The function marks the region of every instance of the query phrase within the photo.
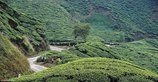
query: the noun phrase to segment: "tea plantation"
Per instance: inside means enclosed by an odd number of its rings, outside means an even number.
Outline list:
[[[158,75],[147,70],[136,65],[133,65],[133,64],[118,60],[105,58],[82,58],[84,59],[77,60],[63,65],[59,65],[48,69],[42,72],[29,75],[23,76],[19,78],[11,79],[19,82],[44,82],[42,81],[49,82],[132,82],[157,82],[158,80]]]

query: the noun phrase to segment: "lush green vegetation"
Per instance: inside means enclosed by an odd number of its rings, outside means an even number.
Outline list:
[[[30,75],[20,77],[13,80],[20,81],[34,81],[41,82],[45,81],[48,82],[52,81],[63,82],[98,82],[102,81],[113,82],[158,82],[158,76],[150,71],[158,73],[157,61],[158,57],[158,45],[157,32],[158,28],[157,11],[157,4],[156,0],[136,0],[138,1],[130,0],[0,0],[0,30],[2,38],[0,38],[1,42],[7,42],[6,45],[0,44],[0,54],[7,54],[6,61],[2,61],[2,67],[4,63],[5,64],[10,64],[14,66],[13,67],[17,66],[10,62],[6,62],[8,57],[13,54],[13,55],[20,54],[21,60],[24,60],[24,65],[27,66],[23,68],[28,68],[26,60],[22,55],[20,51],[28,55],[34,54],[39,51],[47,50],[48,48],[46,37],[50,42],[67,41],[72,41],[72,45],[77,44],[73,39],[81,38],[87,42],[76,45],[72,48],[63,52],[49,51],[42,52],[40,58],[38,58],[37,62],[49,63],[56,66],[42,72]],[[2,78],[8,78],[17,75],[18,72],[24,74],[24,71],[29,71],[22,68],[20,71],[17,67],[17,73],[9,73],[10,69],[7,70],[3,69],[2,75],[5,73],[6,76],[2,76]],[[8,49],[4,47],[8,45],[12,46],[9,52],[1,52]],[[110,45],[104,43],[109,43],[111,44],[119,42],[119,45]],[[1,1],[3,1],[15,9],[14,10]],[[24,12],[25,14],[20,14],[16,11]],[[89,58],[91,57],[105,57],[103,58]],[[80,25],[85,23],[91,25]],[[25,15],[26,14],[33,17],[29,17]],[[89,29],[85,29],[86,26]],[[3,55],[0,58],[4,58]],[[33,19],[35,18],[40,20]],[[18,61],[21,64],[20,60]],[[90,29],[89,27],[93,27]],[[127,42],[129,43],[122,43]]]
[[[128,43],[124,43],[119,45],[114,45],[109,47],[105,44],[101,42],[88,42],[74,46],[76,47],[69,50],[69,51],[74,54],[75,54],[80,57],[104,57],[118,59],[130,62],[138,65],[148,69],[154,71],[158,73],[157,66],[158,62],[157,61],[158,56],[157,53],[158,53],[157,46],[155,45],[158,41],[158,40],[154,39],[146,39],[144,40],[136,41]]]
[[[156,0],[148,1],[150,0],[125,1],[127,0],[112,0],[108,1],[102,0],[53,0],[44,0],[46,1],[40,0],[2,0],[8,2],[8,4],[17,10],[39,19],[45,23],[46,29],[46,33],[47,37],[50,41],[59,40],[66,40],[73,39],[73,34],[72,36],[73,29],[73,25],[79,21],[83,23],[88,23],[93,27],[91,30],[91,35],[94,36],[98,36],[102,38],[106,41],[112,41],[123,42],[136,40],[157,35],[157,32],[156,32],[158,24],[157,23],[157,19],[153,16],[156,16],[155,12],[152,12],[157,10],[153,9],[157,6],[156,4]]]
[[[29,55],[33,54],[38,51],[45,50],[47,49],[47,44],[45,35],[44,30],[41,23],[37,20],[33,18],[27,16],[23,14],[21,14],[17,12],[11,8],[9,7],[4,3],[0,1],[0,31],[3,32],[4,35],[8,36],[8,37],[11,41],[12,42],[18,46],[21,50],[22,51],[26,54]]]
[[[70,61],[75,60],[79,58],[92,57],[104,57],[109,58],[122,60],[130,62],[143,67],[150,70],[155,72],[158,73],[157,66],[158,62],[157,61],[158,56],[157,54],[158,52],[157,45],[155,45],[158,41],[158,40],[154,39],[148,39],[137,41],[132,42],[128,43],[124,43],[119,45],[113,45],[109,46],[106,44],[105,44],[100,40],[96,38],[91,41],[89,41],[85,43],[79,44],[74,47],[62,52],[57,52],[51,51],[42,53],[42,55],[38,62],[41,62],[50,63],[46,61],[53,59],[51,58],[60,58],[62,62],[62,63],[66,63]],[[53,63],[52,63],[50,64],[55,64]]]
[[[69,51],[74,54],[75,54],[80,57],[105,57],[110,58],[121,59],[120,55],[119,55],[104,44],[105,43],[99,42],[87,42],[85,43],[76,45],[75,48],[71,48]]]
[[[120,42],[137,40],[140,39],[147,37],[150,35],[153,36],[158,34],[156,32],[157,28],[157,23],[156,21],[157,19],[152,20],[154,12],[154,7],[157,5],[154,3],[157,3],[156,0],[148,1],[150,0],[139,0],[135,1],[121,0],[97,0],[60,0],[59,4],[60,4],[71,14],[73,18],[80,20],[82,22],[91,24],[93,28],[92,33],[92,35],[96,35],[100,37],[101,37],[107,41],[118,41]]]
[[[25,74],[30,72],[29,65],[26,58],[24,56],[14,45],[10,42],[6,36],[5,35],[4,37],[0,31],[0,61],[1,59],[0,64],[0,80],[4,80],[12,77],[16,77],[20,74]]]
[[[44,0],[46,1],[40,0],[11,0],[7,1],[3,0],[6,2],[8,2],[8,4],[9,4],[15,9],[19,11],[29,15],[30,16],[32,16],[40,20],[45,24],[46,28],[45,27],[46,31],[47,32],[45,32],[48,39],[53,41],[56,40],[65,40],[72,39],[73,37],[72,33],[73,29],[72,30],[73,26],[73,25],[76,21],[75,19],[71,19],[71,17],[67,11],[62,7],[58,4],[57,3],[58,0]]]
[[[11,8],[0,0],[0,61],[0,80],[4,80],[12,77],[16,77],[20,74],[25,74],[30,73],[30,67],[27,60],[24,55],[34,55],[36,52],[49,49],[48,48],[48,47],[44,32],[42,25],[39,21],[33,18],[27,16],[23,14],[19,13]]]
[[[32,82],[36,81],[37,82],[44,82],[42,81],[51,82],[89,82],[132,82],[154,82],[158,81],[158,75],[151,72],[145,69],[127,62],[122,61],[113,59],[101,58],[85,58],[75,61],[71,62],[66,64],[53,67],[42,72],[30,75],[22,76],[23,77],[12,79],[18,82],[28,82],[28,81]]]
[[[87,38],[87,37],[89,34],[91,27],[87,24],[78,24],[74,26],[74,32],[73,30],[74,37],[77,42],[79,42],[79,40],[84,41],[85,42]]]
[[[62,52],[52,51],[48,51],[42,52],[39,54],[40,56],[37,60],[37,62],[43,62],[43,64],[45,64],[49,63],[53,65],[66,63],[74,60],[79,59],[79,57],[78,56],[73,54],[67,50]]]
[[[152,41],[158,42],[158,40],[154,39],[153,40],[149,39],[146,40],[136,41],[135,42],[127,43],[121,45],[116,47],[111,48],[113,51],[119,54],[125,58],[124,60],[129,61],[132,63],[136,64],[145,68],[149,69],[158,73],[157,67],[158,63],[157,60],[158,56],[157,51],[158,53],[157,47],[155,47],[153,43],[149,42],[149,40]]]

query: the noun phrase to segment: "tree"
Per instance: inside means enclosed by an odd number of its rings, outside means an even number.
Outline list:
[[[87,24],[78,24],[74,26],[74,29],[73,34],[76,41],[78,42],[78,40],[81,40],[79,39],[86,41],[87,36],[89,35],[90,29],[91,27]]]

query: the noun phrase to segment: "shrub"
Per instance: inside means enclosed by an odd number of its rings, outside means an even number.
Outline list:
[[[48,69],[42,72],[30,75],[22,76],[21,78],[17,78],[11,79],[19,82],[34,81],[38,80],[51,82],[52,81],[61,81],[70,82],[68,81],[75,82],[101,82],[99,81],[106,82],[112,82],[110,81],[119,82],[119,81],[126,82],[131,82],[131,81],[135,82],[137,81],[142,82],[146,80],[146,81],[150,81],[157,82],[158,80],[158,75],[151,72],[147,70],[136,65],[134,65],[130,63],[118,60],[105,58],[85,58],[78,60],[65,64],[56,66]],[[128,77],[128,78],[125,77],[129,76]]]
[[[77,56],[73,54],[68,51],[59,52],[55,51],[48,51],[41,53],[40,57],[37,59],[37,62],[49,63],[54,64],[66,63],[74,60],[78,59],[78,56]]]

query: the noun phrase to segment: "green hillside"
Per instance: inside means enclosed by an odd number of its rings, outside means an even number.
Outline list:
[[[42,25],[39,21],[25,15],[17,12],[4,3],[0,0],[0,61],[0,80],[4,80],[13,77],[17,77],[20,73],[21,75],[30,73],[30,67],[26,58],[24,55],[35,55],[37,52],[50,49],[48,47],[48,45],[45,36],[44,31],[42,27]]]
[[[0,31],[0,61],[1,59],[0,64],[0,80],[2,80],[12,77],[16,77],[20,74],[26,74],[28,72],[29,74],[30,68],[29,70],[29,65],[26,58],[24,56],[11,42],[7,39],[7,37],[2,35]]]
[[[119,44],[121,45],[114,45],[109,47],[105,44],[100,42],[87,42],[83,44],[80,44],[69,50],[72,53],[80,57],[105,57],[109,58],[118,59],[130,62],[143,67],[150,70],[155,72],[158,73],[158,71],[157,67],[158,63],[157,61],[158,57],[157,52],[158,54],[157,44],[158,40],[154,39],[145,39],[147,40],[134,41],[134,42]]]
[[[2,60],[0,63],[0,79],[9,79],[13,77],[11,80],[19,82],[158,82],[158,37],[158,5],[158,1],[154,0],[0,0],[0,60]],[[40,56],[35,64],[40,65],[48,66],[48,69],[41,72],[29,75],[25,75],[31,73],[29,67],[30,67],[25,56],[32,56],[36,54]],[[53,44],[62,45],[68,45],[72,48],[59,52],[55,51],[49,51],[49,45],[48,41]],[[16,78],[20,73],[23,76]]]
[[[42,72],[30,75],[27,75],[20,78],[18,78],[12,79],[18,82],[36,82],[44,82],[42,81],[49,82],[132,82],[157,82],[158,80],[158,75],[153,73],[138,66],[122,61],[113,59],[101,58],[86,58],[82,59],[72,62],[66,64],[53,67]]]
[[[156,31],[157,29],[157,19],[153,18],[155,12],[158,12],[153,8],[155,8],[157,1],[155,0],[139,0],[135,1],[129,0],[87,0],[60,0],[62,4],[61,5],[75,18],[81,21],[82,22],[90,23],[93,26],[92,35],[96,35],[101,37],[107,41],[111,41],[109,40],[116,41],[128,41],[139,40],[139,39],[151,36],[157,35]]]
[[[3,34],[7,36],[11,41],[13,43],[18,47],[22,50],[21,51],[28,55],[34,54],[36,52],[48,49],[45,35],[44,30],[42,25],[39,21],[34,19],[34,18],[29,17],[23,14],[21,14],[17,12],[11,8],[9,7],[4,3],[0,2],[0,31],[4,33]]]
[[[10,5],[15,9],[26,14],[30,16],[32,16],[38,19],[39,19],[45,24],[46,28],[45,27],[46,31],[47,32],[45,32],[48,39],[51,40],[65,40],[72,39],[72,25],[77,21],[73,19],[72,19],[69,13],[62,7],[59,4],[58,5],[56,0],[11,0],[7,1],[3,0],[6,2]]]
[[[135,1],[119,0],[112,0],[108,1],[104,0],[55,0],[33,0],[35,1],[29,0],[8,0],[8,4],[17,10],[39,19],[44,22],[45,21],[47,38],[51,41],[58,40],[67,40],[72,39],[72,27],[75,23],[76,19],[77,20],[84,23],[90,23],[90,24],[93,28],[91,31],[91,35],[94,36],[98,36],[102,38],[106,41],[110,41],[125,42],[137,40],[148,37],[155,37],[157,34],[156,29],[157,31],[157,10],[155,9],[157,5],[155,0],[139,0]]]
[[[158,40],[154,39],[146,39],[144,40],[136,41],[128,43],[124,43],[119,45],[114,45],[108,46],[102,42],[98,41],[89,41],[85,43],[79,44],[68,50],[62,52],[48,51],[44,52],[40,54],[41,56],[42,57],[38,58],[37,62],[43,62],[47,64],[48,63],[52,65],[60,63],[59,64],[65,63],[76,60],[77,59],[83,58],[96,57],[103,57],[108,58],[117,59],[129,62],[135,64],[152,71],[158,73],[158,71],[157,67],[158,63],[157,61],[158,57],[157,52],[158,54],[158,48],[157,44]],[[49,61],[53,58],[55,61],[55,62]],[[60,58],[61,60],[59,61],[58,59]],[[58,63],[55,63],[56,61]]]

